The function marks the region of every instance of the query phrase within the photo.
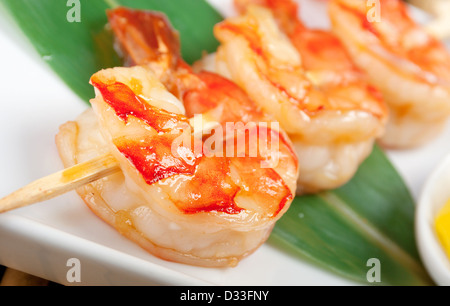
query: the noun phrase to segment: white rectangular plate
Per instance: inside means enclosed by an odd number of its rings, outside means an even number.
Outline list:
[[[70,285],[66,277],[68,270],[67,261],[71,258],[79,258],[81,265],[81,285],[308,285],[357,285],[352,282],[330,273],[298,258],[294,258],[269,244],[265,244],[255,253],[240,263],[236,268],[218,269],[201,268],[163,261],[149,254],[119,234],[92,214],[75,193],[71,192],[58,198],[0,215],[0,263],[62,284]],[[0,197],[5,195],[36,179],[62,169],[54,142],[54,137],[62,123],[72,120],[89,106],[70,91],[36,54],[34,50],[5,14],[0,12],[0,56],[2,63],[0,74],[0,145]],[[450,126],[441,136],[423,148],[401,152],[388,152],[391,158],[416,198],[423,183],[433,168],[450,150]],[[321,2],[304,0],[302,14],[308,24],[326,27],[327,23]],[[232,14],[230,1],[210,0],[212,4],[226,14]]]

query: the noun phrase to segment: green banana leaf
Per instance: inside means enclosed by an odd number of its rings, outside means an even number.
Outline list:
[[[113,50],[113,34],[105,27],[107,23],[106,10],[120,5],[135,8],[158,10],[167,14],[173,25],[180,33],[183,57],[189,63],[201,57],[202,52],[209,52],[215,50],[218,44],[213,35],[212,26],[223,18],[203,0],[168,1],[164,0],[27,0],[1,0],[2,7],[10,13],[42,57],[72,90],[87,102],[92,98],[93,92],[92,86],[88,82],[91,75],[103,68],[107,68],[122,65],[122,60]]]
[[[373,153],[363,164],[353,179],[341,188],[316,195],[297,197],[289,210],[276,225],[268,242],[284,251],[344,277],[364,284],[383,285],[428,285],[432,283],[419,258],[414,237],[414,202],[404,183],[381,149],[375,146]],[[88,82],[91,75],[100,69],[122,65],[122,60],[114,51],[112,35],[105,26],[107,22],[105,10],[120,5],[136,8],[158,10],[166,13],[174,26],[180,33],[184,58],[190,63],[201,57],[202,53],[214,51],[218,44],[212,33],[212,26],[221,20],[221,16],[203,0],[82,0],[76,1],[54,0],[0,0],[1,5],[13,18],[35,47],[41,56],[66,83],[75,92],[86,102],[92,97],[93,91]],[[73,10],[78,2],[80,10],[78,17]]]
[[[417,250],[414,233],[414,214],[415,206],[412,198],[403,181],[380,148],[376,146],[371,155],[361,166],[352,180],[344,186],[336,190],[324,192],[317,195],[297,197],[286,214],[279,220],[272,233],[269,242],[345,277],[363,283],[377,285],[428,285],[432,283],[420,260]],[[379,266],[380,282],[372,281],[372,259],[377,259]]]

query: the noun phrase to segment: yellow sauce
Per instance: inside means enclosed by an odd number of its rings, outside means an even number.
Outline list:
[[[446,204],[440,211],[435,221],[435,228],[440,241],[446,252],[449,258],[450,258],[450,200],[448,200]]]

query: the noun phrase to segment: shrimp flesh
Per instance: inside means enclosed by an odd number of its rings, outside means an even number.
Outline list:
[[[354,66],[345,50],[336,37],[327,32],[306,29],[297,17],[297,5],[290,1],[246,0],[237,2],[237,6],[241,12],[240,16],[229,18],[215,26],[214,32],[221,44],[211,66],[211,58],[202,68],[216,71],[230,78],[242,87],[248,94],[264,111],[275,119],[288,134],[294,144],[299,160],[300,174],[297,189],[298,193],[309,193],[336,188],[347,182],[354,174],[361,163],[371,152],[375,139],[383,134],[387,115],[387,109],[378,91],[367,83],[363,73]]]
[[[222,128],[228,119],[246,112],[245,102],[243,108],[230,110],[228,105],[239,106],[239,101],[232,101],[246,96],[241,89],[229,81],[211,73],[203,75],[189,74],[189,67],[183,63],[179,76],[153,62],[153,71],[149,65],[107,69],[98,72],[91,77],[91,84],[95,87],[96,97],[91,100],[92,109],[85,112],[75,121],[64,124],[57,135],[56,140],[61,157],[66,167],[91,159],[102,154],[109,153],[116,158],[121,168],[120,172],[87,185],[76,190],[92,211],[122,234],[135,242],[151,253],[163,259],[193,265],[216,267],[234,266],[243,258],[255,251],[268,237],[275,223],[288,209],[295,193],[298,170],[298,163],[289,140],[282,132],[265,124],[263,115],[256,111],[240,118],[262,119],[243,131],[248,137],[253,136],[256,141],[245,143],[243,147],[238,147],[236,151],[245,151],[243,155],[216,154],[221,150],[211,153],[205,145],[211,138],[219,139],[214,131],[198,139],[194,139],[192,126],[184,104],[162,84],[163,79],[176,92],[188,96],[192,105],[199,101],[199,109],[204,111],[208,120],[216,120]],[[248,156],[254,146],[258,147],[256,156]],[[227,137],[222,150],[227,152],[229,144]],[[160,56],[161,63],[165,62],[164,56]],[[277,142],[278,146],[273,146],[271,142]],[[163,37],[154,37],[161,41]]]
[[[450,114],[450,53],[440,41],[429,34],[412,19],[405,4],[399,0],[382,0],[377,3],[369,5],[366,0],[331,0],[329,4],[329,14],[334,32],[339,37],[359,68],[366,72],[370,82],[382,92],[391,112],[385,135],[380,142],[384,146],[392,148],[407,148],[422,145],[433,139],[445,125]]]

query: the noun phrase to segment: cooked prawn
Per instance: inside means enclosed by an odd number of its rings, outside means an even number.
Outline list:
[[[110,25],[116,36],[118,45],[130,65],[139,65],[150,69],[172,94],[183,102],[187,116],[191,117],[197,114],[210,115],[210,119],[223,123],[230,122],[256,122],[266,121],[270,119],[248,96],[244,91],[231,81],[215,73],[205,71],[195,72],[182,58],[180,52],[180,46],[178,34],[171,26],[165,15],[157,12],[131,9],[120,7],[107,12]]]
[[[242,108],[231,111],[229,105],[239,107],[239,102],[235,100],[246,96],[242,90],[232,83],[211,73],[205,73],[201,78],[195,74],[190,75],[188,66],[183,63],[178,75],[154,63],[154,72],[148,65],[103,70],[92,76],[91,83],[96,91],[96,98],[91,100],[93,108],[80,116],[75,122],[69,122],[62,126],[57,137],[58,149],[66,167],[108,152],[115,156],[120,165],[121,172],[90,184],[78,190],[81,197],[96,214],[114,227],[122,234],[134,241],[153,254],[164,259],[188,264],[206,266],[234,266],[244,257],[256,250],[268,237],[276,221],[287,211],[295,193],[298,170],[298,163],[288,138],[279,131],[270,127],[263,121],[254,121],[257,129],[247,128],[245,134],[254,134],[256,141],[236,150],[246,151],[244,156],[212,154],[205,149],[205,145],[216,133],[204,135],[203,139],[193,139],[192,133],[193,129],[186,115],[186,107],[159,80],[164,79],[175,92],[188,96],[191,104],[198,100],[199,109],[204,110],[210,120],[216,119],[223,127],[228,119],[238,114],[241,119],[265,119],[255,110],[246,116],[245,102]],[[253,146],[257,146],[257,157],[247,156]],[[276,159],[278,163],[267,163],[262,167],[262,162]],[[222,150],[227,150],[229,142],[227,138]],[[145,12],[150,18],[155,13]],[[176,55],[179,50],[175,49],[171,55]],[[271,146],[275,140],[279,146]]]
[[[380,142],[387,147],[400,148],[406,148],[425,144],[435,137],[446,123],[450,113],[450,54],[441,42],[429,34],[410,17],[406,6],[401,0],[381,0],[376,6],[367,5],[367,1],[359,0],[330,0],[329,12],[333,30],[343,43],[357,66],[368,74],[370,82],[381,91],[390,109],[390,117],[385,135]]]
[[[261,108],[280,122],[281,126],[289,135],[294,144],[299,160],[301,174],[298,181],[298,193],[307,193],[336,188],[347,182],[354,174],[360,164],[370,153],[375,139],[383,133],[387,114],[386,107],[379,92],[365,81],[364,76],[353,64],[337,38],[327,32],[311,30],[303,26],[297,17],[297,5],[290,1],[247,0],[236,2],[242,13],[215,26],[214,32],[221,44],[217,52],[213,68],[205,65],[205,69],[215,70],[237,82]]]

